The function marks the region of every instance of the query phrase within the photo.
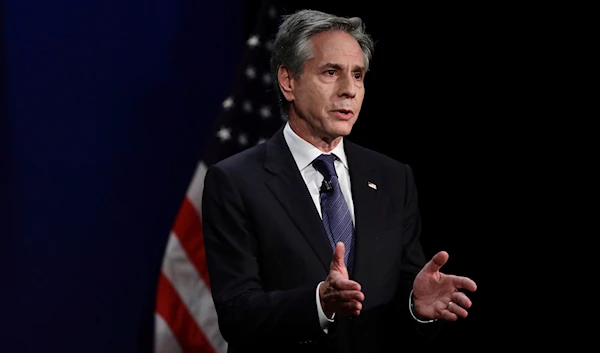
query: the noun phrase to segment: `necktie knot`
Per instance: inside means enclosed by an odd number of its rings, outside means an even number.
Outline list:
[[[334,162],[336,160],[336,156],[333,154],[322,154],[315,159],[312,163],[315,168],[323,175],[326,180],[330,180],[332,176],[338,177],[335,169]]]

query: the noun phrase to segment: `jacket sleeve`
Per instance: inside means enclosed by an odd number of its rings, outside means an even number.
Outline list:
[[[401,271],[399,287],[397,291],[396,306],[398,311],[398,315],[404,319],[426,338],[431,338],[438,334],[444,323],[439,320],[431,322],[426,322],[417,320],[411,306],[412,300],[411,296],[412,292],[414,279],[418,273],[427,261],[424,254],[420,241],[421,229],[421,219],[419,207],[417,190],[412,169],[409,165],[405,165],[405,191],[403,228],[404,238]]]

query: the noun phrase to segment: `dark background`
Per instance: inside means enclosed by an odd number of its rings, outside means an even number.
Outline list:
[[[0,352],[150,352],[152,340],[154,295],[166,238],[222,102],[232,85],[234,73],[259,6],[259,1],[140,0],[42,1],[3,0],[2,5],[0,128],[2,204],[0,232]],[[531,55],[544,32],[526,25],[532,20],[521,8],[501,8],[490,5],[465,6],[371,2],[356,6],[286,1],[284,11],[305,7],[362,17],[377,42],[363,110],[351,137],[354,141],[380,151],[411,165],[415,171],[423,219],[423,243],[428,257],[443,249],[451,254],[444,271],[472,277],[479,285],[469,319],[450,325],[439,341],[459,348],[495,346],[517,339],[509,314],[500,304],[509,286],[496,267],[510,268],[513,248],[519,248],[519,241],[509,235],[518,228],[508,206],[518,202],[510,191],[522,172],[519,162],[525,154],[518,142],[527,129],[527,116],[539,107],[540,57]],[[478,344],[457,344],[476,338]]]

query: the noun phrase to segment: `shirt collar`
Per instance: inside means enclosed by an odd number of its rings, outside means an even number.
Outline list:
[[[289,125],[290,124],[286,122],[283,132],[285,140],[300,171],[304,169],[312,163],[314,159],[325,153],[303,139],[294,132]],[[348,168],[347,159],[344,148],[344,139],[342,138],[338,145],[329,153],[335,154],[345,167],[347,170]]]

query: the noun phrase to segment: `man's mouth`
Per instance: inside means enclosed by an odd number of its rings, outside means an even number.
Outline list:
[[[337,116],[342,119],[348,119],[352,117],[353,115],[353,111],[348,109],[337,109],[332,112]]]

